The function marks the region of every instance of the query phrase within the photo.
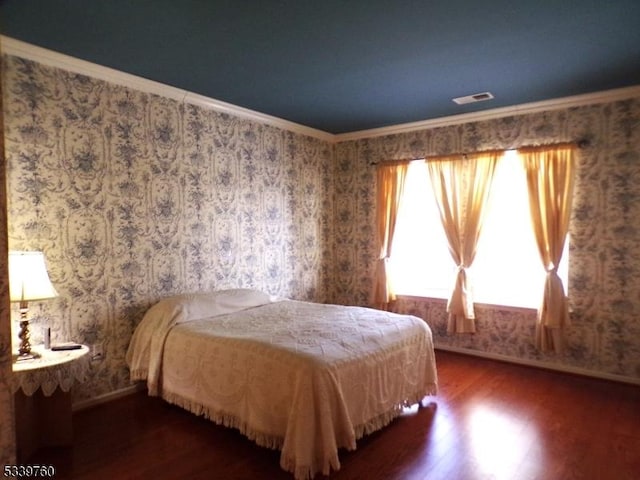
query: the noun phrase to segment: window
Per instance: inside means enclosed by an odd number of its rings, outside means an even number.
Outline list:
[[[492,186],[490,201],[474,262],[468,273],[473,289],[473,299],[477,303],[536,308],[540,305],[545,276],[530,221],[525,171],[515,151],[508,151],[498,162]],[[448,299],[453,288],[456,268],[450,254],[432,189],[425,161],[416,161],[409,166],[403,199],[400,205],[389,269],[389,274],[397,294]],[[558,272],[563,284],[567,285],[568,248],[565,243],[565,252]]]

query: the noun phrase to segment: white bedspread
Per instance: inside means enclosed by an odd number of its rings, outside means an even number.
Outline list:
[[[155,315],[146,315],[137,330],[127,355],[134,379],[147,379],[150,395],[158,394],[168,401],[224,425],[236,428],[259,445],[281,449],[281,466],[299,479],[311,478],[317,473],[329,474],[331,469],[339,470],[338,448],[355,449],[357,439],[386,425],[401,412],[402,407],[420,401],[424,396],[436,393],[437,379],[431,333],[425,322],[418,318],[370,309],[289,301],[272,302],[267,298],[257,301],[261,306],[230,308],[237,311],[208,318],[189,319],[182,308],[168,302],[169,309],[157,309]]]

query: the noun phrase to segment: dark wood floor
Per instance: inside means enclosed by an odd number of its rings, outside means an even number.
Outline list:
[[[640,387],[557,373],[438,351],[437,357],[441,393],[427,399],[427,408],[409,410],[385,429],[361,440],[356,451],[340,453],[342,468],[331,475],[330,479],[396,479],[400,480],[513,479],[640,479]],[[239,434],[140,393],[74,414],[74,444],[72,448],[40,450],[30,462],[57,466],[57,479],[257,479],[292,480],[292,476],[279,468],[279,452],[258,447]]]

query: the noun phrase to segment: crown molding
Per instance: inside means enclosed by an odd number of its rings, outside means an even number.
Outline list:
[[[285,130],[294,133],[312,137],[325,141],[333,143],[335,136],[330,133],[276,117],[265,114],[164,84],[147,79],[60,53],[5,36],[0,35],[0,51],[5,54],[16,56],[37,62],[49,66],[62,69],[147,93],[154,94],[182,102],[200,106]]]
[[[406,133],[414,131],[489,120],[518,115],[532,114],[544,111],[548,111],[610,102],[632,98],[640,96],[640,85],[566,97],[505,107],[437,118],[414,122],[334,135],[334,142],[341,142]]]
[[[304,135],[331,143],[335,143],[335,135],[330,133],[283,119],[218,100],[191,92],[185,91],[184,102],[200,106],[251,120],[272,126],[298,134]]]
[[[334,134],[235,105],[103,66],[40,47],[5,36],[0,35],[0,52],[20,57],[53,67],[59,68],[144,92],[211,109],[271,126],[331,143],[336,143],[406,133],[426,129],[490,120],[509,116],[531,114],[540,112],[609,102],[631,98],[640,97],[640,85],[505,107],[376,128],[339,134]]]

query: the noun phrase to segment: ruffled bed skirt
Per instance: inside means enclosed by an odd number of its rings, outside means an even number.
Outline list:
[[[177,394],[166,392],[161,397],[167,402],[180,407],[196,415],[201,416],[221,426],[235,429],[259,446],[281,451],[284,443],[283,437],[275,436],[254,430],[244,421],[233,415],[213,410],[201,404],[185,398]],[[312,466],[298,465],[295,458],[281,454],[280,463],[281,468],[293,474],[296,480],[311,480],[317,474],[329,475],[332,470],[340,470],[340,464],[337,452],[325,460],[320,472],[315,470]],[[379,415],[365,423],[354,427],[356,440],[384,428],[402,413],[403,409],[422,401],[422,396],[395,406],[389,411]],[[351,445],[341,447],[350,450],[356,450],[355,442]],[[437,388],[434,384],[430,393],[434,394]]]

